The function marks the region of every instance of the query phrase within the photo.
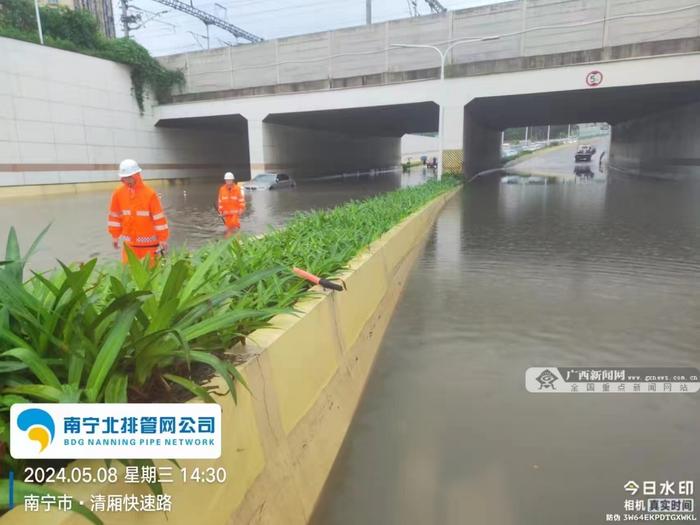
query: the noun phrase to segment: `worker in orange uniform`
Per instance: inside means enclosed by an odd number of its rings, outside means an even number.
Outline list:
[[[244,212],[246,207],[244,193],[243,189],[235,182],[234,173],[228,172],[224,175],[225,184],[220,187],[218,195],[218,211],[224,222],[226,227],[226,238],[240,228],[240,215]]]
[[[123,186],[116,189],[112,196],[108,221],[108,230],[113,239],[113,245],[115,249],[119,249],[119,240],[123,240],[122,261],[128,263],[126,248],[127,245],[139,259],[149,257],[152,267],[155,263],[156,252],[166,253],[168,246],[167,242],[169,235],[168,224],[157,193],[144,183],[141,177],[141,169],[137,162],[131,159],[125,159],[120,164],[118,173]]]

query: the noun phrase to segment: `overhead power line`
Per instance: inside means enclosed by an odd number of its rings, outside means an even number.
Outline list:
[[[437,0],[425,0],[425,2],[429,7],[431,12],[437,14],[444,13],[448,10]],[[410,17],[416,17],[421,15],[418,8],[418,0],[407,0],[409,11]]]
[[[213,25],[225,30],[232,34],[238,38],[242,38],[253,43],[262,42],[263,38],[246,31],[224,20],[204,11],[182,2],[178,0],[155,0],[156,2],[178,10],[200,19],[206,26]]]
[[[443,13],[447,11],[447,9],[437,0],[425,0],[425,1],[428,5],[433,13]]]

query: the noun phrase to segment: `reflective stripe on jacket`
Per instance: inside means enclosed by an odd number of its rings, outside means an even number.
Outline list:
[[[242,214],[246,207],[244,195],[242,188],[238,184],[234,183],[230,188],[225,184],[220,187],[218,195],[218,201],[217,205],[219,213],[222,215]]]
[[[115,190],[112,196],[108,220],[108,230],[114,239],[120,238],[131,246],[151,246],[167,240],[169,235],[168,224],[159,198],[156,192],[142,181],[141,177],[137,175],[135,188],[130,188],[124,184]]]

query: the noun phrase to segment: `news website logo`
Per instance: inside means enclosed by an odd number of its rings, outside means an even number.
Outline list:
[[[530,367],[525,372],[525,385],[528,392],[537,393],[566,393],[639,394],[644,393],[687,394],[700,392],[700,370],[695,367],[594,367],[587,366],[569,367],[551,367]]]
[[[82,404],[16,404],[11,407],[10,450],[12,458],[21,459],[214,459],[221,456],[221,407],[216,404],[189,403],[171,404]]]
[[[53,441],[55,433],[55,426],[53,418],[44,410],[37,408],[30,408],[21,411],[17,418],[17,427],[26,433],[24,437],[39,444],[39,453],[43,452]]]
[[[546,369],[536,377],[536,381],[540,384],[539,389],[548,389],[556,390],[555,382],[559,379],[551,370]]]

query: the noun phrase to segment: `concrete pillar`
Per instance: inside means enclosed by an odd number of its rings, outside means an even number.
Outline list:
[[[464,146],[464,172],[466,176],[471,176],[486,170],[500,167],[501,141],[501,130],[486,127],[472,116],[468,108],[464,108],[464,132],[463,136]]]
[[[444,135],[443,142],[443,172],[463,172],[464,150],[464,106],[445,105],[444,114],[443,131]]]
[[[265,155],[266,151],[265,144],[265,131],[264,129],[266,125],[261,117],[247,117],[248,127],[248,138],[249,152],[250,172],[251,178],[258,174],[262,173],[266,171],[266,160]]]

